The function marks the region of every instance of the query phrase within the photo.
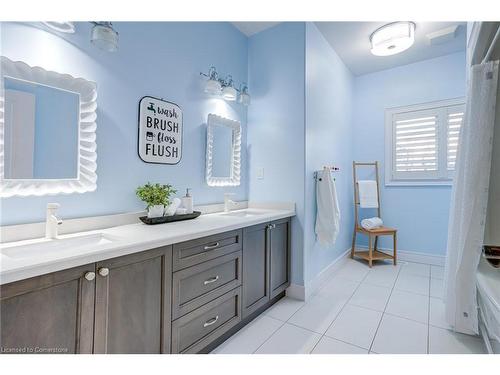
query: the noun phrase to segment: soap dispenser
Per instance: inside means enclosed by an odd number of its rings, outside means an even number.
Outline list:
[[[183,198],[182,196],[182,204],[185,209],[186,209],[186,213],[189,214],[193,213],[193,199],[190,193],[191,188],[187,188],[186,190],[186,194]]]

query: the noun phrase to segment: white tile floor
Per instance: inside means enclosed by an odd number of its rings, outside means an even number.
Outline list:
[[[481,338],[451,332],[444,318],[444,304],[441,298],[443,287],[443,268],[424,264],[402,262],[396,267],[388,263],[378,263],[370,270],[365,262],[349,259],[337,273],[306,302],[285,297],[213,351],[220,354],[283,353],[362,354],[373,353],[407,354],[416,353],[485,353]]]

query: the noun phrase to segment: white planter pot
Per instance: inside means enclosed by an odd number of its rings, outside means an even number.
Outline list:
[[[147,213],[148,218],[152,218],[161,217],[164,215],[164,211],[165,209],[164,205],[153,205],[155,206],[150,206],[148,209],[148,215]]]

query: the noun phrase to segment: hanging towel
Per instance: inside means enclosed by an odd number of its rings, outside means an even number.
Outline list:
[[[378,199],[377,182],[373,180],[358,180],[358,191],[360,207],[363,208],[378,208]]]
[[[315,228],[315,231],[317,238],[321,245],[325,246],[334,244],[339,233],[340,219],[340,213],[336,190],[335,184],[332,178],[330,168],[324,168],[322,172],[318,172],[318,177],[316,187],[317,212]]]
[[[361,225],[363,228],[368,230],[378,228],[383,226],[383,222],[381,218],[377,217],[371,217],[373,218],[364,219],[361,221]]]

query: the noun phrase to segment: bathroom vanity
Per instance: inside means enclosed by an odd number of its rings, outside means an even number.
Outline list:
[[[73,253],[64,249],[55,254],[49,254],[45,257],[22,251],[38,245],[36,241],[22,241],[17,244],[2,247],[2,261],[0,293],[1,327],[0,343],[3,352],[100,353],[197,353],[210,351],[283,296],[290,281],[290,217],[294,215],[294,210],[247,210],[203,215],[195,220],[155,226],[140,224],[127,225],[85,233],[86,239],[96,235],[109,240],[105,243],[96,242],[94,252],[91,239],[88,250],[76,249]],[[55,242],[78,238],[81,234],[63,236]]]

